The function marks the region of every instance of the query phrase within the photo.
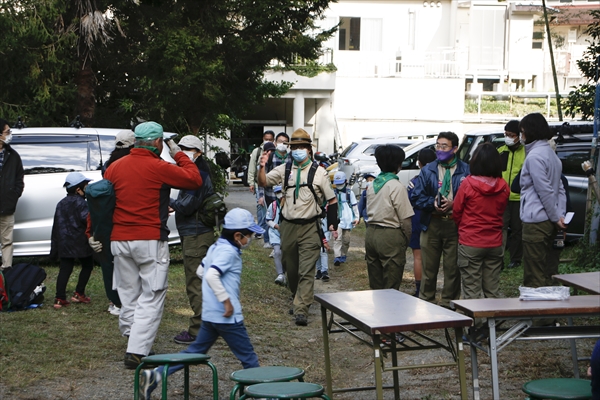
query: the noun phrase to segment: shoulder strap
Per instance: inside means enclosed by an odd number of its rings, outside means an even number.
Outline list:
[[[264,171],[269,172],[272,170],[273,166],[273,158],[275,153],[276,152],[272,151],[269,156],[268,160],[265,167],[267,169]]]
[[[285,194],[286,192],[286,191],[288,188],[288,183],[291,172],[292,164],[292,160],[290,159],[288,159],[285,166],[284,185],[283,190]]]
[[[308,173],[307,181],[307,185],[311,191],[315,200],[316,204],[320,206],[319,201],[313,186],[314,177],[317,169],[320,165],[315,161],[313,161],[313,162]]]

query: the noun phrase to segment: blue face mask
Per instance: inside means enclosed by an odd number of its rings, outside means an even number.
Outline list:
[[[292,151],[291,153],[293,158],[298,163],[303,161],[307,158],[307,154],[308,154],[306,149],[297,149]]]

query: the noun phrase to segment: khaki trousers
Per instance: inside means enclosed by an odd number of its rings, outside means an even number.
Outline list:
[[[557,233],[557,226],[550,221],[535,223],[523,223],[523,254],[524,276],[523,285],[527,287],[532,287],[553,286],[552,274],[557,272],[556,267],[547,263],[547,258],[549,254],[553,253],[552,243]]]
[[[338,238],[334,240],[333,247],[334,253],[334,257],[338,257],[347,256],[348,251],[350,243],[350,237],[351,229],[342,229],[340,226],[337,231]]]
[[[208,250],[215,240],[214,232],[212,231],[204,234],[192,236],[181,236],[183,256],[183,260],[186,282],[186,291],[190,305],[194,314],[189,321],[188,333],[193,336],[197,336],[201,325],[202,299],[202,280],[196,274],[197,269]]]
[[[298,224],[283,220],[280,225],[282,260],[283,267],[287,274],[289,288],[294,296],[293,307],[294,315],[301,314],[308,316],[308,310],[313,301],[314,289],[314,279],[316,267],[316,262],[320,255],[321,243],[317,227],[317,221],[305,224]]]
[[[420,295],[421,299],[431,302],[435,301],[438,274],[441,260],[443,265],[444,280],[440,305],[448,308],[451,300],[459,299],[461,290],[460,274],[457,263],[458,251],[458,233],[456,223],[451,219],[432,218],[427,231],[421,232],[420,241],[422,256],[422,277]]]
[[[13,253],[13,241],[14,217],[14,213],[9,215],[0,215],[0,248],[2,255],[2,267],[12,267]]]
[[[392,288],[398,290],[401,283],[406,260],[407,239],[401,229],[397,228],[388,228],[370,224],[367,229],[365,241],[365,248],[369,285],[372,290]]]

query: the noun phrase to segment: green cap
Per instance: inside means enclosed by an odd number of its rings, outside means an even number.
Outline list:
[[[151,122],[145,122],[140,124],[136,126],[135,131],[135,138],[138,139],[148,140],[152,140],[163,137],[163,127],[159,124],[155,122],[149,121]]]

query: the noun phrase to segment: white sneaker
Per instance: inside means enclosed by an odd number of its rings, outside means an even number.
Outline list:
[[[269,249],[273,247],[270,243],[266,242],[265,244],[264,242],[263,248],[265,248]]]
[[[275,282],[277,284],[281,286],[285,286],[286,284],[286,278],[284,274],[279,274],[276,279]]]
[[[139,391],[139,400],[148,400],[151,398],[151,394],[157,387],[161,383],[162,377],[158,372],[156,368],[152,370],[143,370],[140,376]]]
[[[107,311],[111,314],[117,316],[121,315],[120,314],[121,308],[111,303],[109,306]]]
[[[274,258],[274,249],[269,255],[270,258]]]

